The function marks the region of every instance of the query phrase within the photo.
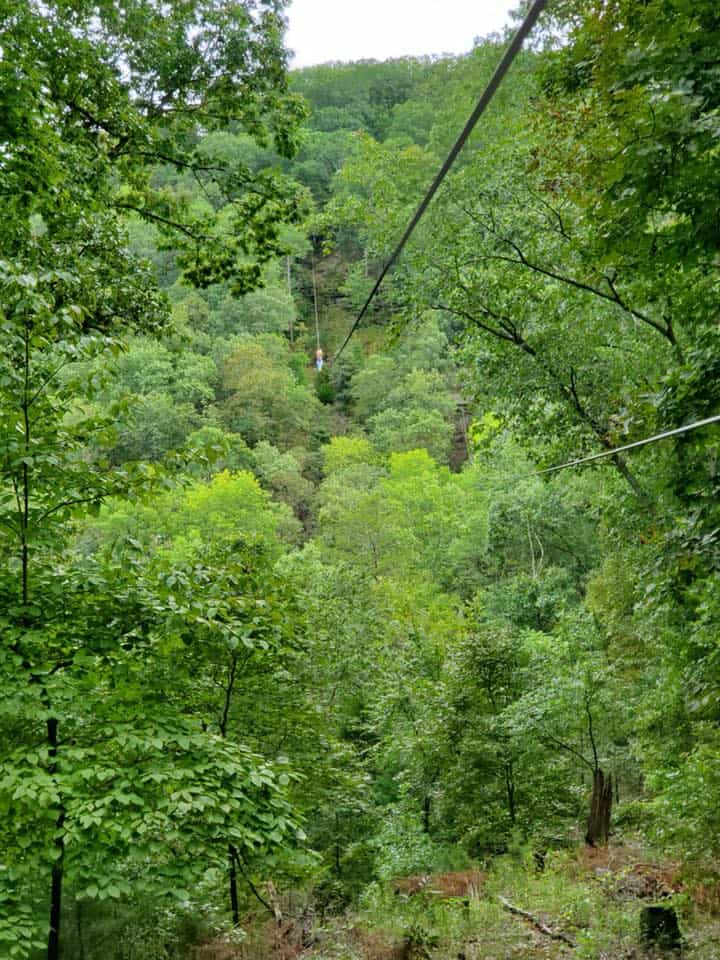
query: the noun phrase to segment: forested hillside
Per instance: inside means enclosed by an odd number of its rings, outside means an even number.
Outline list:
[[[282,2],[3,0],[0,73],[0,960],[508,960],[512,957],[637,960],[681,948],[690,960],[720,958],[720,485],[717,422],[620,454],[615,448],[719,415],[720,13],[712,0],[553,0],[355,334],[338,353],[376,278],[500,59],[508,38],[479,40],[469,55],[318,66],[288,73]],[[554,471],[550,468],[603,451],[607,458]]]

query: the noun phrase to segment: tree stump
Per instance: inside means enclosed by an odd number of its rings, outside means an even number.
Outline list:
[[[681,951],[683,944],[674,908],[667,906],[649,906],[643,908],[640,915],[640,932],[641,940],[644,944],[665,950]]]

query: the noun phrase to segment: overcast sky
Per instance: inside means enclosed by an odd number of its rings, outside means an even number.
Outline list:
[[[297,67],[327,62],[332,60],[385,59],[400,56],[466,52],[472,48],[474,39],[502,29],[509,21],[508,10],[518,5],[515,0],[292,0],[288,10],[289,26],[286,44],[296,54],[290,65]]]

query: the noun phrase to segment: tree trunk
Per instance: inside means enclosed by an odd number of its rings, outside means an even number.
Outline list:
[[[504,765],[504,770],[508,811],[512,826],[516,825],[516,811],[515,788],[512,761],[507,760]]]
[[[84,937],[82,915],[82,905],[80,900],[76,900],[76,929],[78,940],[78,960],[85,960],[86,954],[84,944]]]
[[[55,858],[52,865],[51,882],[50,909],[47,960],[59,960],[60,952],[60,934],[64,856],[65,846],[64,835],[65,809],[61,805],[56,821],[56,835],[53,843]],[[58,720],[52,717],[47,720],[47,727],[50,762],[49,771],[53,776],[57,769],[58,735]]]
[[[607,775],[598,767],[593,773],[593,786],[586,835],[586,843],[591,846],[599,844],[603,845],[607,843],[609,836],[611,815],[613,799],[613,782],[611,773]]]
[[[229,887],[229,891],[233,925],[238,928],[240,924],[237,885],[236,852],[231,844],[228,849],[229,867],[228,873]]]
[[[59,960],[60,934],[60,926],[63,872],[62,867],[62,860],[56,860],[52,867],[51,884],[50,923],[48,938],[47,960]]]

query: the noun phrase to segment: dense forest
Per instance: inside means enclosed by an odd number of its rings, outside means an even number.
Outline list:
[[[636,960],[679,948],[691,960],[720,958],[720,436],[714,423],[620,454],[615,448],[720,414],[720,11],[713,0],[553,0],[355,334],[339,351],[371,287],[500,59],[508,37],[479,38],[470,54],[287,69],[284,0],[0,0],[0,960],[499,960],[545,958]],[[549,468],[602,451],[605,459],[556,471]]]

